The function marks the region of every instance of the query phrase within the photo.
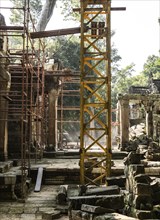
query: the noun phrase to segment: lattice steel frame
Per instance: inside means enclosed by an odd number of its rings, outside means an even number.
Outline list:
[[[80,79],[81,87],[81,116],[80,121],[81,125],[80,144],[80,170],[81,184],[93,184],[97,185],[106,184],[106,177],[110,175],[111,165],[111,69],[110,65],[111,61],[110,55],[111,51],[110,38],[111,40],[110,21],[111,0],[80,0],[81,4],[81,75]],[[87,27],[88,31],[85,32]]]

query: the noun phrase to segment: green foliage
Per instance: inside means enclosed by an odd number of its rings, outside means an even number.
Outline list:
[[[148,57],[146,62],[145,62],[143,71],[137,75],[134,75],[134,64],[132,64],[122,69],[119,69],[119,66],[115,65],[114,66],[112,73],[112,108],[114,108],[116,107],[117,99],[117,95],[120,94],[128,93],[130,87],[133,86],[149,86],[150,80],[151,82],[151,78],[155,79],[159,79],[160,77],[160,58],[157,56],[153,55]]]
[[[64,36],[60,37],[57,37],[52,39],[48,45],[47,50],[49,54],[49,56],[53,56],[53,57],[58,59],[61,60],[63,67],[64,68],[68,68],[74,70],[79,71],[80,59],[80,43],[78,38],[73,36],[69,37],[65,37]]]
[[[145,64],[144,65],[144,69],[142,73],[145,77],[150,78],[159,79],[160,77],[160,57],[153,55],[151,56],[149,56]]]
[[[132,73],[134,72],[134,64],[131,64],[122,69],[116,71],[112,76],[112,103],[115,108],[116,102],[116,98],[119,93],[127,93],[129,89],[129,88],[133,83]]]
[[[65,20],[71,20],[80,21],[80,13],[78,12],[73,12],[73,8],[80,8],[80,1],[74,0],[63,0],[63,3],[61,4],[62,12],[64,16]]]
[[[18,25],[22,25],[22,23],[24,20],[24,10],[22,10],[22,9],[27,1],[25,0],[9,0],[13,3],[13,7],[16,8],[22,8],[20,9],[11,9],[11,13],[10,20],[11,24]],[[30,4],[29,6],[30,10],[32,13],[32,17],[35,22],[35,24],[40,15],[40,13],[42,9],[42,4],[41,0],[30,0]]]

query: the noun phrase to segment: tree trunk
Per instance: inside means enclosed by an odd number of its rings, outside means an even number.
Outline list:
[[[52,16],[53,12],[56,2],[56,0],[46,0],[46,2],[43,7],[40,18],[37,24],[36,29],[37,33],[39,31],[44,31],[49,21]]]

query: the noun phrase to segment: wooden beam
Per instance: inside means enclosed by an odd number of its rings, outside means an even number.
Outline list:
[[[55,30],[44,31],[36,32],[31,32],[30,35],[32,39],[38,38],[42,38],[56,36],[68,35],[72,34],[76,34],[81,32],[81,28],[80,27],[76,27],[74,28],[61,29]],[[88,29],[89,28],[86,28],[86,32]]]
[[[126,7],[111,7],[111,11],[125,11],[126,9]],[[104,11],[104,9],[102,8],[86,8],[85,11]],[[74,7],[73,12],[79,12],[80,14],[81,9],[79,8],[75,8]]]

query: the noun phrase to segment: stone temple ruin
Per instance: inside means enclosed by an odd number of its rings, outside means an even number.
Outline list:
[[[108,34],[110,26],[109,19],[110,10],[125,10],[125,8],[110,8],[109,0],[99,1],[87,0],[85,5],[81,0],[82,18],[87,19],[88,25],[80,24],[83,28],[63,29],[46,32],[36,32],[29,9],[29,1],[25,1],[24,7],[19,9],[24,15],[24,21],[22,26],[10,26],[6,25],[3,15],[0,13],[0,219],[8,220],[12,219],[17,220],[23,219],[34,220],[38,219],[83,220],[103,220],[160,219],[160,83],[160,79],[153,79],[148,87],[131,87],[128,94],[119,94],[117,99],[116,120],[116,135],[111,138],[109,118],[110,106],[109,97],[101,97],[97,90],[107,84],[104,90],[109,92],[110,48],[105,52],[98,48],[104,39],[109,47],[110,34]],[[88,45],[83,48],[82,73],[71,70],[63,66],[61,61],[54,56],[47,58],[42,36],[56,36],[80,32],[82,35],[81,39]],[[107,62],[108,73],[106,77],[96,69],[101,60]],[[21,46],[17,48],[17,44],[12,42],[11,38],[16,36],[19,40]],[[106,16],[107,24],[99,19],[94,20],[99,15]],[[82,147],[82,144],[86,137],[79,130],[81,129],[89,138]],[[80,97],[85,89],[83,100],[80,107]],[[84,114],[87,113],[84,123],[82,117],[82,109]],[[69,98],[73,101],[76,105],[65,101]],[[65,130],[67,126],[74,129],[69,132]],[[93,51],[85,52],[93,46]],[[81,13],[78,7],[75,11]],[[30,26],[33,30],[28,30]]]

